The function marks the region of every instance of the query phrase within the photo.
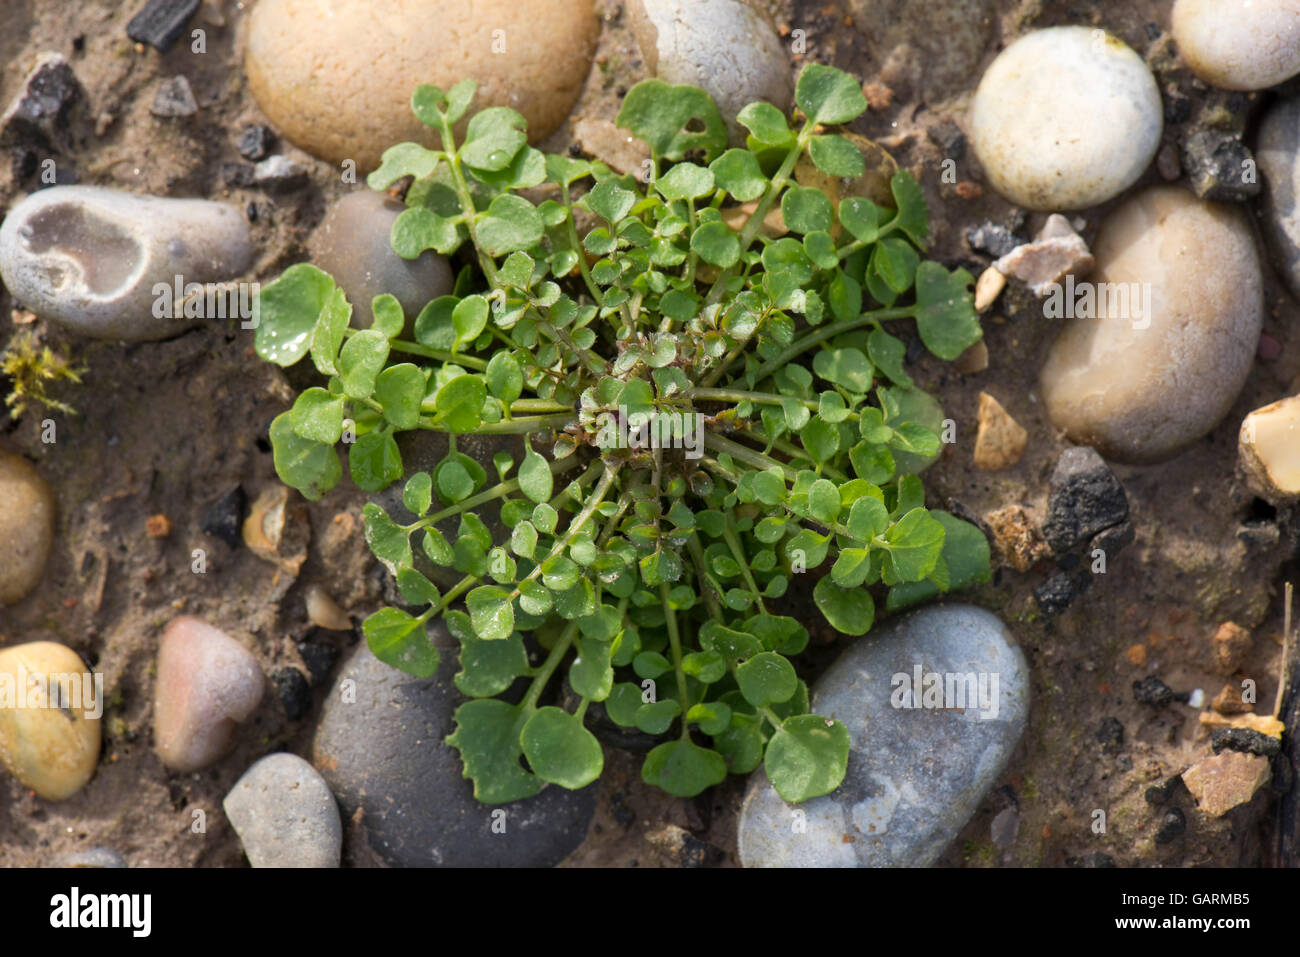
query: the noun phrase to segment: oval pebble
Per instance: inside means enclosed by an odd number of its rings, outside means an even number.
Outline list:
[[[1124,43],[1103,31],[1084,27],[1054,27],[1027,34],[1003,51],[987,69],[974,96],[970,116],[972,142],[992,186],[1007,199],[1033,210],[1050,211],[1082,209],[1106,201],[1133,184],[1149,165],[1159,147],[1163,124],[1163,106],[1154,78],[1142,58]]]
[[[93,677],[77,653],[62,644],[40,640],[0,650],[0,761],[22,784],[46,800],[59,801],[67,799],[81,790],[95,773],[101,744],[102,686],[97,687]],[[58,686],[57,700],[49,692],[49,688]]]
[[[0,227],[0,276],[16,300],[37,314],[91,338],[133,341],[160,340],[180,335],[199,320],[173,314],[177,276],[182,287],[237,278],[250,264],[253,250],[246,222],[237,208],[208,200],[159,198],[88,186],[56,186],[33,193],[13,208]],[[225,317],[232,316],[236,298],[230,297],[222,304]]]
[[[256,658],[244,646],[220,630],[196,618],[185,616],[173,620],[164,632],[158,652],[155,685],[154,726],[154,748],[165,765],[174,771],[187,772],[201,769],[221,758],[233,744],[237,726],[254,712],[264,693],[264,678]]]
[[[1265,189],[1263,201],[1260,205],[1262,223],[1280,272],[1293,294],[1300,296],[1300,98],[1279,99],[1265,114],[1259,128],[1256,156]]]
[[[793,88],[787,51],[773,27],[758,11],[738,0],[633,0],[627,5],[631,28],[651,73],[669,84],[699,86],[712,96],[729,127],[733,142],[743,143],[745,131],[734,122],[738,112],[751,102],[764,100],[787,112],[792,104]]]
[[[534,143],[552,134],[568,116],[587,79],[600,27],[591,0],[391,0],[380,7],[367,0],[258,0],[249,17],[245,66],[249,87],[269,119],[296,145],[336,165],[352,159],[363,172],[378,166],[383,150],[396,143],[413,140],[435,145],[436,135],[413,116],[409,102],[417,84],[434,84],[447,89],[464,78],[478,81],[473,111],[497,105],[515,109],[527,119]]]
[[[405,260],[393,251],[390,240],[392,225],[405,206],[389,199],[385,195],[366,189],[347,194],[332,205],[313,234],[311,242],[311,262],[332,276],[344,290],[354,308],[354,324],[364,328],[372,322],[371,303],[374,297],[385,293],[395,295],[410,319],[414,318],[427,303],[452,291],[454,278],[446,258],[428,249],[415,260]]]
[[[1092,446],[1111,460],[1151,464],[1171,457],[1212,430],[1229,411],[1252,369],[1262,322],[1262,279],[1254,240],[1245,216],[1238,208],[1201,201],[1178,187],[1156,187],[1134,197],[1107,216],[1092,247],[1097,264],[1087,283],[1067,284],[1057,299],[1066,325],[1050,349],[1040,376],[1041,393],[1050,419],[1074,444]],[[1049,296],[1045,308],[1056,314]]]
[[[1300,0],[1177,0],[1171,15],[1172,33],[1182,57],[1201,80],[1219,88],[1238,91],[1261,90],[1278,84],[1300,72]]]
[[[29,594],[42,581],[55,534],[56,507],[54,497],[48,485],[35,468],[20,456],[0,451],[0,606],[15,604]]]
[[[846,776],[834,793],[788,806],[759,771],[751,779],[738,824],[738,856],[745,867],[928,867],[945,851],[1002,773],[1024,729],[1029,708],[1029,678],[1023,654],[1005,625],[989,611],[963,604],[935,604],[885,622],[848,649],[814,685],[811,712],[844,722],[852,741]],[[966,676],[982,682],[984,697],[973,701],[927,699],[924,693],[930,674]],[[919,701],[903,696],[919,674],[922,693]]]
[[[276,753],[260,759],[245,772],[224,799],[223,809],[239,837],[252,867],[339,867],[342,843],[342,827],[336,802],[324,779],[308,762],[291,753]]]

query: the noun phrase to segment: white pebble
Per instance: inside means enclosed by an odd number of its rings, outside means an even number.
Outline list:
[[[1228,90],[1247,91],[1261,90],[1278,84],[1300,72],[1300,0],[1177,0],[1171,16],[1172,32],[1180,53],[1195,74],[1206,83]]]

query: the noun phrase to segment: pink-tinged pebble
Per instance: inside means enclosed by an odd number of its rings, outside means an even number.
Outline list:
[[[1267,333],[1262,333],[1258,345],[1258,357],[1264,361],[1276,361],[1281,357],[1283,350],[1282,344],[1274,337]]]
[[[196,618],[185,616],[172,620],[162,636],[157,662],[154,716],[155,749],[166,766],[181,773],[197,770],[216,761],[231,748],[237,724],[248,718],[260,703],[264,687],[264,678],[258,662],[246,648],[220,630]]]

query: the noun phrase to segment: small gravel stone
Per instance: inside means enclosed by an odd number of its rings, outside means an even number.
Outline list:
[[[72,68],[62,54],[47,52],[38,57],[35,65],[24,79],[22,88],[9,104],[0,120],[0,132],[9,137],[24,139],[37,138],[48,142],[58,139],[67,129],[69,116],[74,107],[85,99],[85,93]]]
[[[233,743],[237,725],[252,715],[263,695],[264,679],[256,658],[237,641],[216,628],[196,618],[185,616],[173,620],[163,634],[158,654],[155,680],[154,747],[165,765],[174,771],[187,772],[202,769],[222,757]]]
[[[1201,80],[1223,89],[1243,91],[1260,90],[1279,84],[1300,71],[1300,2],[1296,0],[1270,0],[1264,4],[1257,0],[1178,0],[1171,15],[1172,33],[1182,57]]]
[[[751,778],[738,825],[739,858],[744,866],[899,866],[928,867],[941,855],[1000,776],[1025,726],[1029,701],[1029,675],[1021,651],[1005,625],[991,613],[970,605],[935,604],[885,622],[854,644],[815,684],[811,711],[844,722],[853,740],[845,780],[835,792],[794,806],[786,805],[759,770]],[[997,702],[995,708],[948,700],[945,707],[911,707],[902,690],[918,673],[968,676],[985,682],[986,701]]]
[[[1154,839],[1157,844],[1162,845],[1171,843],[1184,833],[1186,829],[1186,822],[1184,814],[1180,809],[1172,808],[1164,812],[1160,820],[1160,827]]]
[[[282,155],[278,154],[269,157],[257,163],[253,171],[253,183],[267,189],[283,191],[290,191],[305,185],[308,179],[308,172],[305,167]]]
[[[1090,587],[1091,579],[1089,575],[1074,574],[1064,571],[1058,571],[1051,575],[1034,589],[1034,598],[1043,614],[1049,617],[1056,617],[1064,613],[1072,602]]]
[[[1225,749],[1233,751],[1271,757],[1281,750],[1281,742],[1279,738],[1246,728],[1216,728],[1211,730],[1211,745],[1214,753],[1218,754]]]
[[[1128,518],[1129,508],[1126,494],[1120,482],[1094,449],[1084,446],[1067,448],[1058,460],[1050,480],[1047,518],[1043,525],[1043,534],[1050,547],[1058,554],[1070,551],[1102,530],[1120,524]]]
[[[232,548],[237,548],[242,543],[241,530],[247,507],[247,497],[242,486],[236,486],[209,506],[204,512],[200,526],[204,533],[219,538]]]
[[[337,868],[341,860],[342,828],[337,804],[324,779],[308,762],[294,754],[276,753],[262,758],[249,768],[223,800],[223,809],[239,837],[252,867]]]
[[[1238,455],[1241,468],[1252,491],[1275,506],[1290,505],[1300,499],[1300,396],[1294,396],[1253,411],[1244,420],[1238,437]]]
[[[990,823],[990,839],[995,846],[1002,848],[1010,847],[1015,841],[1019,827],[1019,816],[1017,810],[1013,807],[1008,807],[999,812]]]
[[[1026,572],[1038,561],[1051,553],[1043,541],[1037,525],[1022,506],[1013,504],[984,514],[984,523],[989,529],[994,546],[1002,557],[1018,572]]]
[[[277,141],[274,132],[267,126],[263,124],[251,124],[242,130],[237,141],[237,149],[241,156],[250,161],[255,162],[265,159],[275,147]]]
[[[1200,130],[1189,136],[1183,145],[1182,166],[1196,195],[1204,199],[1215,201],[1244,202],[1257,196],[1261,191],[1255,158],[1238,136],[1218,130]]]
[[[272,679],[276,687],[283,708],[289,720],[298,721],[310,711],[312,701],[310,687],[306,678],[297,668],[285,667],[272,672]]]
[[[307,667],[311,683],[317,684],[327,679],[338,657],[338,653],[333,645],[323,641],[304,640],[297,643],[298,653]]]
[[[177,75],[164,80],[158,88],[151,106],[151,112],[156,116],[168,118],[193,116],[199,109],[188,80],[184,75]]]
[[[201,0],[150,0],[127,24],[127,36],[135,42],[148,44],[164,54],[175,44],[185,31],[188,21],[199,8]]]
[[[1089,561],[1094,560],[1097,551],[1103,552],[1108,565],[1126,547],[1136,541],[1136,530],[1132,521],[1127,520],[1099,533],[1088,543],[1087,550]]]
[[[1019,246],[995,262],[992,267],[1003,275],[1021,280],[1040,298],[1053,294],[1069,296],[1069,292],[1060,289],[1060,283],[1066,276],[1085,277],[1093,268],[1095,261],[1085,241],[1077,234],[1068,220],[1058,214],[1053,214],[1033,242]],[[1045,307],[1048,318],[1061,318],[1062,311],[1059,307],[1054,315]]]
[[[1211,640],[1215,665],[1221,674],[1230,675],[1241,667],[1252,646],[1252,636],[1250,632],[1233,622],[1224,622],[1216,631]]]
[[[1239,683],[1227,682],[1211,703],[1213,710],[1222,715],[1231,715],[1248,713],[1254,710],[1254,705],[1243,700],[1243,689]]]
[[[1244,754],[1237,751],[1218,753],[1216,748],[1216,754],[1200,761],[1183,773],[1182,779],[1197,802],[1199,810],[1211,818],[1220,817],[1233,808],[1249,802],[1259,790],[1268,783],[1272,775],[1269,759],[1255,754]]]
[[[68,853],[56,859],[52,865],[57,868],[100,869],[124,869],[128,867],[127,862],[118,852],[109,848],[97,847],[86,850]]]
[[[1124,731],[1122,723],[1113,716],[1107,716],[1101,722],[1095,733],[1095,738],[1102,747],[1103,751],[1110,753],[1116,753],[1121,750],[1123,745]]]
[[[1007,255],[1023,242],[1007,227],[990,222],[986,222],[977,227],[968,228],[965,234],[966,241],[973,251],[985,253],[996,258]]]
[[[1088,27],[1055,27],[1028,33],[1003,51],[986,70],[973,99],[970,124],[972,143],[992,186],[1009,200],[1027,208],[1046,211],[1082,209],[1114,197],[1134,183],[1148,167],[1160,144],[1164,112],[1155,80],[1142,58],[1116,37]]]
[[[1257,158],[1265,192],[1261,207],[1261,220],[1283,277],[1293,294],[1300,295],[1300,170],[1300,97],[1292,96],[1278,99],[1266,112],[1260,124],[1257,142]]]
[[[1003,407],[995,398],[987,393],[981,392],[979,397],[977,434],[973,454],[974,462],[977,468],[985,470],[996,470],[1010,467],[1019,461],[1027,444],[1028,433]]]
[[[1173,691],[1167,685],[1154,675],[1149,675],[1133,682],[1133,691],[1134,699],[1139,703],[1162,709],[1175,700]]]
[[[23,599],[42,582],[55,533],[56,505],[52,491],[36,469],[20,456],[0,450],[0,606],[11,605]]]

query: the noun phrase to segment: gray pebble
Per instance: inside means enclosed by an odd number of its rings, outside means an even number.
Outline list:
[[[399,866],[547,867],[559,863],[584,841],[595,808],[594,786],[575,792],[550,785],[534,798],[505,805],[484,805],[473,798],[471,781],[463,776],[459,753],[443,741],[453,728],[452,713],[461,700],[451,683],[455,655],[446,652],[436,677],[419,681],[381,662],[362,644],[338,670],[338,678],[324,705],[313,748],[313,761],[333,790],[348,819],[361,809],[363,826],[372,849],[388,863]]]
[[[86,850],[73,852],[61,856],[54,861],[53,866],[59,868],[123,869],[128,867],[124,858],[116,851],[109,848],[97,847]]]
[[[307,761],[291,753],[276,753],[262,758],[249,768],[223,800],[223,810],[240,838],[252,867],[338,867],[341,858],[342,830],[338,809],[331,791],[323,778]]]
[[[286,191],[299,188],[307,182],[308,172],[304,166],[280,154],[276,154],[268,157],[255,165],[253,173],[253,182],[261,187]]]
[[[169,118],[193,116],[199,109],[188,80],[182,74],[163,80],[156,93],[150,110],[153,114],[160,117]]]
[[[931,866],[961,830],[1004,769],[1026,725],[1029,701],[1029,678],[1023,654],[1003,623],[988,611],[964,604],[935,604],[887,622],[850,647],[813,687],[812,712],[844,722],[853,742],[845,780],[835,792],[797,805],[786,805],[760,771],[751,780],[738,826],[739,856],[745,866],[854,867]],[[908,707],[904,693],[919,670],[924,678],[930,673],[985,676],[984,699],[963,707]]]

